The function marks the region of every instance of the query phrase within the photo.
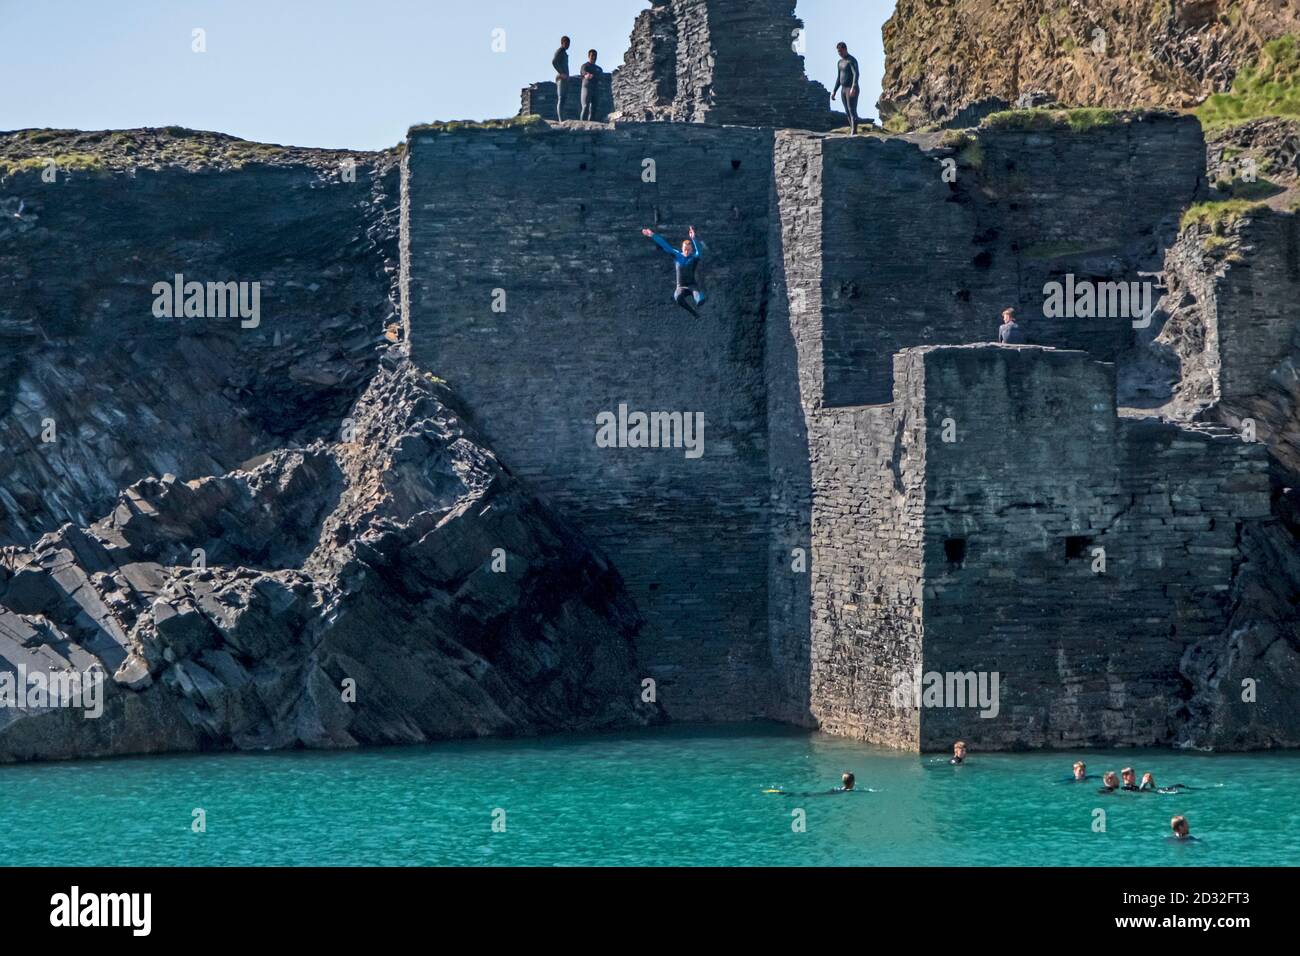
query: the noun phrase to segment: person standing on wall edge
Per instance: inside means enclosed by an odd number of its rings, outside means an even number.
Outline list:
[[[563,111],[564,101],[569,82],[569,63],[567,51],[571,42],[569,36],[562,36],[559,47],[553,57],[552,65],[556,75],[557,115],[557,121],[564,121]]]
[[[599,76],[603,71],[597,64],[597,51],[593,49],[588,51],[588,58],[581,68],[581,111],[580,116],[582,120],[592,120],[594,112],[594,101],[598,93]]]
[[[836,45],[840,57],[837,67],[837,80],[832,95],[832,101],[840,89],[844,89],[843,103],[850,122],[851,135],[855,135],[858,123],[857,107],[859,95],[859,85],[860,73],[857,59],[849,54],[846,43],[841,42]]]

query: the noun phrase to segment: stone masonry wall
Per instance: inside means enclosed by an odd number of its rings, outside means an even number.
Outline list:
[[[912,347],[991,335],[1001,304],[1021,301],[1029,273],[1041,306],[1042,272],[1023,260],[1030,239],[1057,240],[1050,204],[1069,207],[1086,244],[1048,260],[1049,268],[1130,269],[1158,252],[1169,208],[1125,200],[1132,187],[1117,183],[1090,219],[1069,188],[1088,172],[1063,144],[1080,135],[1068,130],[1039,132],[1032,189],[998,191],[1019,132],[981,132],[982,160],[996,159],[998,173],[967,164],[957,189],[939,179],[944,149],[902,140],[852,140],[803,132],[631,123],[612,128],[413,129],[404,170],[404,312],[414,359],[457,389],[503,461],[594,539],[622,575],[647,622],[637,649],[668,713],[681,720],[773,716],[906,748],[932,747],[956,734],[988,747],[1167,742],[1179,715],[1181,652],[1222,624],[1238,523],[1268,512],[1262,454],[1222,434],[1116,419],[1114,371],[1095,354],[1037,348]],[[918,668],[1005,670],[1001,716],[970,725],[970,711],[916,710],[899,681]],[[705,413],[705,455],[690,460],[681,449],[596,447],[596,415],[627,409]],[[710,297],[698,324],[670,303],[672,261],[637,233],[647,224],[677,241],[693,223],[707,244],[703,284]],[[1131,157],[1124,176],[1166,177],[1170,192],[1195,188],[1202,166],[1162,173],[1131,138],[1148,134],[1166,152],[1189,134],[1173,119],[1098,134]],[[1105,358],[1126,335],[1094,330],[1091,342]],[[1093,576],[1091,544],[1107,547],[1112,572]],[[950,225],[931,236],[906,231],[926,219]],[[945,543],[959,537],[968,543],[958,569]],[[539,193],[500,188],[503,182],[547,182]],[[864,344],[846,349],[844,332],[856,322]],[[956,421],[957,444],[941,442],[946,417]],[[853,290],[859,279],[895,311]],[[1048,329],[1063,341],[1088,330]],[[1121,621],[1133,639],[1113,640]]]
[[[764,583],[769,549],[763,336],[767,303],[772,133],[755,130],[631,124],[612,129],[412,131],[405,169],[405,309],[414,361],[447,381],[463,398],[503,461],[603,548],[622,575],[647,622],[637,642],[639,657],[658,684],[658,700],[676,718],[731,718],[765,714],[772,701]],[[631,411],[704,414],[704,454],[690,459],[682,448],[598,448],[596,417],[623,404]],[[709,299],[698,322],[672,303],[673,262],[639,232],[650,226],[677,244],[693,223],[707,247],[700,274]],[[647,182],[645,160],[654,160],[654,180]]]
[[[794,51],[802,21],[794,16],[794,0],[658,0],[637,18],[625,62],[614,78],[615,110],[623,120],[668,119],[676,122],[722,124],[826,130],[840,127],[843,119],[830,110],[829,90],[804,76],[803,56]]]
[[[1269,496],[1265,450],[1222,430],[1188,428],[1155,420],[1123,420],[1115,418],[1113,368],[1081,353],[1021,346],[912,349],[908,356],[923,369],[924,414],[926,422],[924,672],[999,672],[1001,707],[995,718],[953,706],[922,709],[921,749],[944,749],[959,737],[979,748],[1170,744],[1185,713],[1186,686],[1178,667],[1187,647],[1224,630],[1243,520],[1268,518]],[[1097,548],[1104,549],[1104,572],[1099,567]]]
[[[1154,115],[1085,131],[980,129],[960,150],[936,148],[933,140],[830,137],[820,142],[822,172],[825,401],[835,405],[889,401],[892,354],[911,346],[995,340],[1001,309],[1014,305],[1030,343],[1085,350],[1110,361],[1133,339],[1130,318],[1044,318],[1045,284],[1073,274],[1077,280],[1136,282],[1159,269],[1164,249],[1176,236],[1178,215],[1194,198],[1203,178],[1203,144],[1195,120]],[[955,162],[955,180],[944,181],[945,160]]]
[[[676,94],[676,63],[677,47],[675,14],[669,0],[653,0],[652,7],[641,12],[636,20],[622,66],[613,73],[613,97],[621,118],[627,120],[658,120],[671,118],[671,107]]]
[[[532,84],[521,91],[521,107],[518,115],[537,115],[549,120],[557,119],[557,90],[554,79]],[[602,73],[596,81],[596,97],[593,104],[592,122],[606,122],[613,107],[613,99],[611,73]],[[575,75],[570,81],[565,98],[563,119],[576,121],[581,119],[581,78]]]

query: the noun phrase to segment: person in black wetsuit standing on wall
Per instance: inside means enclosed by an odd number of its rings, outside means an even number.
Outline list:
[[[564,121],[563,110],[565,97],[569,83],[569,70],[568,49],[571,42],[569,36],[562,36],[560,45],[553,57],[552,65],[556,75],[557,115],[557,120]]]
[[[697,269],[704,247],[692,225],[689,229],[690,238],[682,242],[680,252],[673,248],[671,244],[648,228],[642,230],[642,234],[651,239],[663,250],[673,256],[675,262],[676,278],[676,286],[673,299],[679,306],[698,318],[697,306],[701,306],[705,300],[705,295],[698,287]]]
[[[587,62],[581,66],[581,111],[580,116],[582,120],[592,120],[594,113],[594,102],[599,90],[599,77],[603,70],[597,64],[597,51],[593,49],[588,52]]]
[[[860,70],[856,58],[849,54],[847,46],[843,41],[836,45],[840,57],[837,67],[837,80],[831,98],[836,99],[836,94],[843,88],[843,103],[850,122],[851,135],[855,135],[858,123],[857,106],[859,95]]]

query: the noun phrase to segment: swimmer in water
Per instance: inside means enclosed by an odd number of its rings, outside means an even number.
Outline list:
[[[964,763],[967,755],[967,746],[965,742],[959,740],[953,744],[953,756],[949,762],[953,765],[960,765]]]
[[[1126,791],[1137,791],[1139,788],[1136,782],[1136,774],[1132,767],[1126,767],[1121,771],[1122,789]]]
[[[1080,782],[1087,779],[1086,768],[1086,764],[1082,761],[1077,761],[1073,764],[1072,771],[1072,782]]]
[[[1172,842],[1178,842],[1195,841],[1198,839],[1191,835],[1189,825],[1187,819],[1181,815],[1172,817],[1170,825],[1174,835],[1168,839]]]
[[[1104,794],[1109,794],[1114,792],[1120,787],[1120,780],[1114,771],[1107,771],[1103,776],[1103,786],[1097,793]]]
[[[841,777],[842,785],[825,791],[813,791],[809,792],[789,791],[778,788],[765,789],[763,793],[780,794],[788,796],[811,797],[850,792],[874,792],[869,789],[865,791],[855,791],[856,779],[852,772],[844,772]]]
[[[1165,794],[1174,794],[1184,790],[1191,789],[1180,783],[1164,787],[1158,787],[1152,774],[1148,772],[1143,775],[1142,780],[1138,788],[1141,791],[1150,791]]]

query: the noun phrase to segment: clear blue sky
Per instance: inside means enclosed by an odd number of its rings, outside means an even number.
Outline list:
[[[0,59],[0,130],[36,127],[96,129],[175,125],[225,132],[253,140],[295,145],[373,149],[395,145],[414,122],[511,116],[518,111],[520,87],[549,78],[549,61],[562,32],[572,36],[575,49],[597,48],[607,70],[621,64],[636,13],[650,5],[644,0],[219,0],[0,0],[4,52]],[[811,78],[834,85],[835,42],[843,39],[859,59],[864,76],[860,113],[873,117],[884,63],[880,27],[893,10],[893,0],[799,0],[796,13],[806,21],[808,49],[805,61]],[[206,30],[206,53],[191,52],[193,28]],[[504,29],[506,52],[492,52],[492,33]]]

